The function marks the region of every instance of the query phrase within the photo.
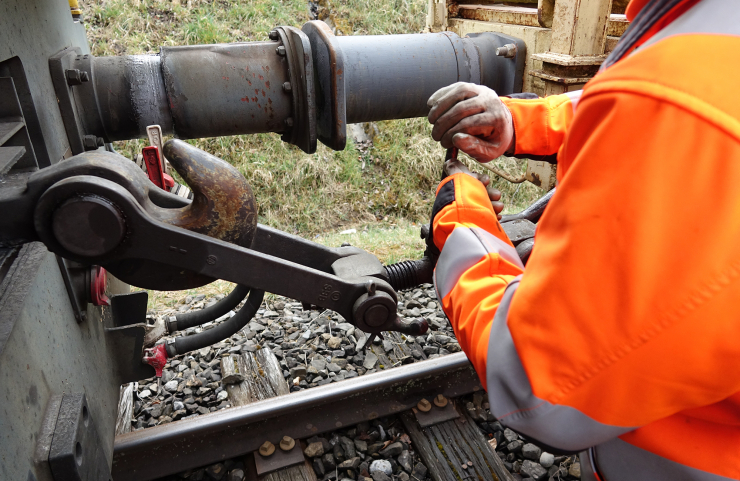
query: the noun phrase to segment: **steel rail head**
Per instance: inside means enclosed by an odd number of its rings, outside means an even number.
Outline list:
[[[438,394],[451,398],[481,390],[478,378],[464,353],[456,353],[432,360],[416,363],[278,397],[197,417],[129,433],[117,437],[115,442],[113,477],[119,481],[153,479],[257,450],[265,438],[277,443],[283,435],[301,439],[364,421],[398,413],[413,408],[423,397],[431,398]]]

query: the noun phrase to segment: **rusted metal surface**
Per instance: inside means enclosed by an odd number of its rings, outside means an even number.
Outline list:
[[[163,209],[157,217],[164,222],[242,246],[250,247],[256,231],[257,221],[257,208],[251,188],[242,174],[229,164],[176,138],[165,143],[165,153],[171,164],[194,192],[193,202],[188,206],[181,209]]]
[[[457,14],[450,17],[490,22],[536,27],[553,28],[554,1],[541,0],[539,8],[534,8],[522,6],[496,5],[486,5],[474,4],[457,6]],[[621,36],[629,25],[625,15],[621,14],[610,14],[607,24],[606,34],[612,36]],[[491,31],[497,31],[496,26],[491,26]]]
[[[539,25],[547,28],[551,28],[554,14],[555,0],[538,0],[537,12]]]
[[[548,191],[554,187],[556,183],[556,177],[557,165],[543,161],[539,161],[528,159],[527,164],[527,169],[525,174],[526,180],[543,189]]]
[[[616,47],[620,39],[620,37],[607,36],[606,39],[605,45],[604,52],[605,55],[609,55]]]
[[[611,14],[608,22],[607,27],[606,35],[619,37],[623,35],[630,23],[624,14]]]
[[[536,8],[531,8],[518,6],[498,5],[458,5],[458,17],[467,19],[491,22],[512,24],[537,27],[541,26],[538,19],[538,12]]]
[[[188,419],[117,436],[114,449],[113,478],[120,481],[153,479],[254,451],[267,439],[277,433],[301,439],[363,421],[401,412],[414,407],[420,399],[442,393],[448,398],[461,396],[481,389],[478,378],[463,352],[433,359],[265,400]]]
[[[284,120],[291,115],[292,96],[283,91],[282,85],[290,80],[285,57],[277,54],[277,42],[249,42],[251,43],[206,45],[178,47],[165,47],[161,48],[162,70],[176,132],[180,138],[192,138],[267,132],[283,132]]]
[[[443,422],[458,418],[459,416],[453,404],[448,402],[443,406],[430,405],[428,410],[412,409],[412,410],[417,421],[422,428],[428,427]]]

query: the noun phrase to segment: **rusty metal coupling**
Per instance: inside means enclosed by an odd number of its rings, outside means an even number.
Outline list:
[[[194,194],[193,202],[186,208],[175,210],[164,211],[161,221],[245,247],[250,247],[256,230],[257,220],[257,206],[250,186],[241,173],[228,163],[181,140],[174,139],[166,142],[164,146],[164,152],[172,165],[192,190]]]
[[[417,403],[417,409],[422,412],[429,412],[431,409],[431,403],[425,398],[424,398]]]
[[[441,394],[438,394],[434,399],[434,401],[433,401],[436,406],[441,408],[445,407],[448,403],[449,402],[447,398]]]
[[[289,451],[293,449],[295,445],[295,440],[292,438],[288,436],[283,436],[279,444],[280,448],[284,451]]]
[[[275,452],[275,446],[269,441],[265,441],[259,448],[259,454],[265,457],[267,457],[271,455]]]

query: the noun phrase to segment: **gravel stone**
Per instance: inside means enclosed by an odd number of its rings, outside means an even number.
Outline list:
[[[393,457],[397,456],[403,452],[403,446],[400,442],[396,442],[391,444],[384,449],[380,451],[380,455],[387,457]]]
[[[356,452],[354,442],[350,439],[346,437],[342,436],[339,441],[341,446],[344,453],[347,458],[351,458],[356,456]]]
[[[413,469],[412,473],[412,477],[416,478],[417,479],[424,479],[426,476],[428,471],[427,467],[423,464],[419,462],[420,463],[416,463]]]
[[[504,431],[504,435],[507,441],[509,442],[514,441],[519,439],[519,436],[512,430],[508,428],[507,427]]]
[[[516,453],[522,450],[523,445],[524,443],[520,440],[516,440],[511,442],[506,445],[506,449],[511,453]]]
[[[373,461],[370,466],[369,469],[370,474],[372,475],[375,473],[382,473],[388,476],[392,475],[392,467],[391,463],[387,460],[382,459],[378,459]],[[378,481],[374,477],[373,480]]]
[[[536,481],[546,479],[547,474],[547,470],[538,463],[527,459],[522,463],[520,472],[532,478]]]
[[[243,470],[241,469],[234,469],[230,471],[229,471],[226,477],[226,481],[242,481],[245,479],[245,475]]]
[[[413,458],[408,450],[404,450],[397,458],[398,463],[406,472],[411,472],[413,468],[412,465]]]
[[[304,451],[305,455],[310,458],[324,455],[324,447],[321,442],[313,442],[308,445]]]
[[[378,359],[376,355],[372,352],[368,352],[366,355],[362,365],[365,369],[373,369],[377,363]]]
[[[570,466],[568,470],[568,474],[573,477],[578,478],[580,479],[581,475],[581,467],[579,462],[575,462]]]
[[[542,452],[540,448],[535,445],[530,443],[525,443],[522,448],[522,456],[526,459],[537,461],[539,461],[540,456]]]
[[[554,463],[554,455],[550,453],[544,452],[542,452],[542,453],[539,460],[540,464],[545,468],[550,468]]]
[[[372,480],[375,481],[392,481],[390,477],[383,472],[375,472],[373,473],[372,474]]]
[[[178,385],[178,381],[174,380],[171,380],[164,385],[164,389],[169,392],[175,392],[177,389]]]

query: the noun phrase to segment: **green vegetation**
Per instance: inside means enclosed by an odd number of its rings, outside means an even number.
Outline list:
[[[425,118],[380,122],[372,147],[359,150],[350,142],[345,151],[335,152],[320,144],[317,153],[309,155],[281,141],[276,133],[195,140],[193,144],[229,162],[240,170],[251,183],[260,207],[260,222],[332,245],[347,241],[376,253],[385,261],[416,256],[423,250],[416,225],[428,221],[434,190],[439,178],[444,151],[430,137],[430,127]],[[157,53],[159,46],[260,40],[265,40],[270,29],[279,24],[300,26],[310,19],[306,0],[99,0],[84,3],[83,10],[93,54],[97,56],[150,53]],[[320,0],[318,16],[336,27],[339,34],[375,34],[420,32],[424,26],[427,0]],[[539,195],[541,191],[529,184],[512,185],[500,179],[493,182],[503,193],[508,212],[518,211]],[[114,148],[130,159],[144,146],[143,141],[118,142]],[[522,168],[510,159],[500,159],[495,162],[510,171],[518,171]],[[355,227],[359,233],[350,237],[332,233]],[[479,171],[484,171],[471,161],[469,165]]]

